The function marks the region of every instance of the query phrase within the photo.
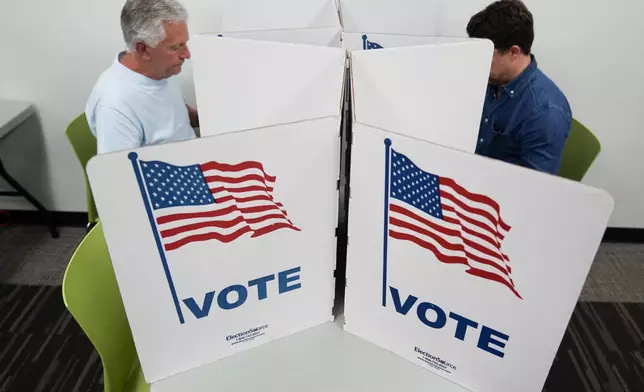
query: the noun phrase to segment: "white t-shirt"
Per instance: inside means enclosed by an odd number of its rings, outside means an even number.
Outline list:
[[[97,153],[103,153],[131,149],[143,146],[161,144],[192,139],[196,137],[190,123],[188,112],[178,83],[174,77],[161,80],[153,80],[126,67],[119,62],[122,52],[113,64],[99,78],[88,100],[85,111],[91,131],[97,138]]]

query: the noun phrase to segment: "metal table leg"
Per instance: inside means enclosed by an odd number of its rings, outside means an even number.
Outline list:
[[[0,196],[19,196],[23,197],[33,205],[37,210],[41,212],[50,231],[52,238],[59,238],[59,233],[54,223],[54,222],[52,213],[48,210],[14,179],[9,174],[4,167],[1,158],[0,160],[0,175],[9,185],[15,189],[15,191],[0,191]]]

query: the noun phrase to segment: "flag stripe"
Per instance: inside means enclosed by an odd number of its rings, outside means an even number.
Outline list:
[[[230,228],[207,227],[199,229],[184,232],[175,236],[162,239],[166,243],[175,243],[180,247],[193,242],[198,242],[207,239],[225,239],[229,238],[236,239],[231,237],[239,234],[240,236],[250,234],[249,238],[253,238],[276,230],[275,229],[290,228],[295,231],[300,231],[298,228],[281,220],[269,219],[265,221],[252,225],[242,222]],[[221,237],[212,238],[211,233],[216,233]],[[244,229],[243,232],[239,230]]]
[[[240,228],[245,226],[249,226],[252,231],[250,232],[251,234],[256,231],[264,227],[269,226],[276,223],[285,223],[283,219],[278,219],[272,218],[264,221],[253,224],[249,224],[245,222],[240,222],[233,226],[228,228],[212,227],[207,227],[199,228],[177,234],[171,237],[163,238],[163,241],[168,242],[173,242],[192,235],[204,234],[212,232],[217,232],[223,235],[228,235],[236,231]]]
[[[507,270],[503,266],[496,262],[483,257],[478,256],[464,249],[465,255],[470,259],[489,266],[495,268],[505,276],[512,282],[512,280]]]
[[[443,255],[455,257],[460,257],[467,261],[467,265],[474,268],[487,271],[497,275],[509,282],[510,282],[508,275],[499,270],[498,266],[493,266],[488,263],[482,263],[467,257],[467,254],[461,250],[456,251],[444,248],[434,238],[426,236],[417,232],[401,227],[390,225],[389,229],[393,230],[401,234],[409,235],[417,238],[422,241],[432,244]]]
[[[509,264],[509,259],[506,255],[502,253],[500,249],[493,246],[486,242],[480,241],[479,242],[478,237],[471,236],[471,235],[463,230],[462,233],[462,237],[467,240],[476,244],[480,247],[482,247],[486,250],[480,252],[484,255],[494,257],[500,260],[501,263],[506,265]],[[478,249],[471,248],[473,249],[478,251]]]
[[[452,207],[444,204],[442,208],[444,212],[452,212],[456,214],[461,220],[465,221],[470,224],[485,230],[494,236],[502,240],[505,238],[502,234],[494,232],[489,226],[477,220],[471,218],[467,216],[461,212]],[[447,222],[455,224],[459,224],[459,219],[451,217],[444,216],[443,219]]]
[[[456,230],[458,230],[462,238],[463,238],[475,243],[484,248],[489,252],[493,252],[495,256],[502,259],[507,263],[509,263],[509,259],[498,246],[486,240],[481,241],[481,238],[489,238],[481,233],[472,229],[466,222],[456,219],[452,216],[448,216],[448,214],[453,215],[457,214],[447,212],[444,216],[443,221],[453,226],[456,226]]]
[[[456,191],[451,188],[439,184],[438,193],[443,192],[448,193],[451,197],[450,199],[446,199],[443,193],[441,203],[449,204],[455,207],[462,208],[464,212],[472,213],[485,223],[490,225],[496,231],[505,232],[498,224],[498,215],[494,209],[485,204],[474,202],[457,193]],[[461,207],[466,206],[470,208],[468,209]],[[474,211],[470,211],[469,209],[475,209]]]
[[[401,227],[426,236],[431,238],[444,248],[453,251],[461,252],[469,258],[482,264],[484,264],[494,268],[511,280],[505,268],[497,262],[475,255],[467,250],[464,244],[455,244],[448,241],[438,235],[411,223],[402,221],[391,216],[390,223],[394,226]],[[467,261],[467,258],[463,257]],[[464,243],[465,239],[463,239]]]
[[[221,186],[211,189],[211,193],[214,194],[221,192],[226,191],[233,193],[240,193],[256,191],[266,191],[271,192],[275,189],[271,187],[259,186],[250,186],[238,188],[231,188]]]
[[[253,238],[258,237],[269,233],[280,229],[285,228],[291,229],[295,231],[300,231],[302,230],[292,225],[289,224],[281,222],[283,223],[276,223],[257,230],[255,230],[254,234],[250,237]]]
[[[280,208],[273,204],[271,205],[267,205],[257,206],[245,208],[238,208],[239,211],[243,213],[255,213],[268,211],[273,210],[277,210],[285,214]]]
[[[500,251],[499,244],[493,239],[477,231],[471,229],[463,225],[459,220],[453,219],[451,223],[459,225],[463,232],[472,236],[479,238]],[[509,261],[509,257],[501,252],[502,257],[507,261]]]
[[[444,177],[440,177],[439,181],[440,185],[444,185],[450,187],[459,194],[473,201],[489,205],[491,207],[495,210],[497,215],[499,218],[499,223],[503,230],[508,231],[512,228],[505,223],[501,217],[500,208],[497,202],[490,198],[484,195],[472,193],[467,190],[458,184],[452,179]]]
[[[499,224],[498,220],[494,217],[488,212],[478,208],[476,208],[466,204],[447,191],[440,189],[440,197],[450,201],[463,210],[469,213],[486,218],[492,225],[492,226],[497,233],[499,232],[498,228]]]
[[[199,229],[207,227],[228,228],[234,227],[240,223],[244,222],[243,217],[239,216],[231,220],[219,220],[199,222],[167,229],[160,232],[162,238],[167,238],[190,231]]]
[[[521,296],[513,285],[507,282],[496,275],[490,273],[486,271],[479,270],[474,268],[470,268],[472,269],[466,271],[467,273],[477,277],[490,280],[501,283],[511,290],[519,299],[523,299]]]
[[[272,182],[276,182],[276,177],[268,175],[264,170],[262,164],[258,162],[250,161],[237,164],[226,164],[215,162],[211,162],[205,163],[201,165],[201,170],[204,172],[214,170],[225,172],[237,172],[250,169],[257,169],[262,172],[267,181]]]
[[[248,174],[241,177],[230,177],[218,175],[213,175],[205,176],[205,179],[208,183],[213,182],[220,182],[228,184],[236,184],[243,183],[249,181],[257,181],[266,185],[265,178],[257,174]]]
[[[266,192],[262,192],[258,195],[257,192],[244,192],[239,194],[245,197],[238,197],[236,192],[235,196],[234,196],[224,190],[215,194],[215,199],[218,204],[224,204],[232,201],[236,203],[241,206],[256,206],[255,202],[270,202],[267,204],[278,206],[286,218],[288,214],[284,208],[283,210],[284,205],[281,203],[274,200],[270,193]]]
[[[405,233],[398,232],[390,228],[389,234],[392,238],[409,241],[414,243],[420,246],[433,252],[435,255],[441,262],[453,264],[461,264],[468,265],[466,257],[459,256],[447,255],[440,252],[436,247],[436,246],[430,243],[412,235]]]
[[[243,203],[257,201],[270,201],[274,202],[273,198],[265,194],[263,195],[258,195],[247,197],[237,197],[230,195],[225,196],[220,198],[216,198],[217,203],[224,203],[230,201],[234,201],[238,203]],[[276,206],[283,207],[283,203],[275,202]]]
[[[419,238],[409,234],[398,232],[394,230],[390,230],[389,235],[393,238],[412,242],[432,252],[440,262],[451,264],[460,264],[468,266],[470,268],[466,272],[474,276],[488,280],[501,283],[510,289],[517,297],[522,298],[513,286],[513,284],[507,281],[497,274],[491,272],[476,268],[470,265],[465,257],[454,256],[441,253],[436,246]]]
[[[225,235],[218,232],[212,232],[201,234],[192,235],[181,239],[174,242],[166,243],[164,248],[168,251],[174,250],[179,248],[189,243],[194,242],[198,242],[210,240],[214,239],[224,243],[230,243],[244,234],[253,231],[249,226],[243,226],[235,232]]]
[[[494,254],[494,259],[490,260],[486,251],[491,252],[490,250],[475,243],[465,236],[459,231],[442,226],[438,223],[431,222],[406,208],[395,203],[402,203],[399,201],[394,201],[390,206],[390,224],[407,229],[415,233],[427,236],[435,241],[446,250],[453,251],[462,252],[464,256],[470,257],[473,261],[493,267],[510,280],[510,277],[505,262],[498,254]],[[446,236],[452,239],[458,243],[447,241]],[[410,218],[412,222],[402,220],[403,217]],[[428,231],[427,228],[434,230],[435,232]],[[481,252],[481,248],[486,250]]]
[[[454,225],[460,227],[467,227],[471,231],[480,235],[486,237],[490,240],[493,245],[496,245],[497,241],[495,237],[489,237],[488,234],[495,234],[488,232],[485,226],[481,226],[479,222],[457,211],[449,206],[443,206],[442,210],[443,214],[443,221]]]
[[[277,205],[266,205],[244,208],[240,208],[233,204],[233,205],[219,210],[211,211],[198,212],[175,214],[168,215],[157,218],[157,223],[161,224],[178,221],[178,220],[200,218],[210,218],[229,214],[235,211],[239,211],[243,214],[250,214],[274,210],[279,210],[282,214],[286,214]]]
[[[498,261],[505,264],[505,260],[497,253],[479,244],[464,237],[463,236],[463,240],[466,245],[486,255],[494,258],[500,260]]]
[[[439,235],[430,231],[408,222],[403,221],[394,217],[390,217],[389,223],[394,226],[396,226],[410,230],[434,239],[438,243],[444,248],[449,250],[456,251],[464,251],[463,245],[459,244],[455,244],[448,241]]]
[[[510,282],[508,282],[501,277],[493,273],[479,269],[469,265],[467,259],[464,257],[446,255],[442,253],[432,244],[422,240],[414,236],[408,234],[396,232],[395,230],[390,230],[389,234],[392,238],[409,241],[430,251],[435,255],[438,260],[444,263],[467,265],[470,269],[466,271],[468,273],[474,276],[503,284],[513,292],[518,298],[522,298]]]
[[[197,218],[216,217],[225,215],[232,212],[236,210],[236,207],[233,205],[228,207],[217,210],[211,211],[206,211],[190,213],[178,213],[157,217],[157,222],[159,225],[185,219]]]
[[[232,205],[218,210],[189,213],[176,213],[158,217],[157,220],[157,224],[164,224],[180,220],[199,218],[216,217],[228,214],[237,211],[244,213],[254,213],[275,210],[279,210],[282,214],[286,214],[286,212],[282,210],[276,205],[265,205],[246,208],[239,208],[234,204]]]
[[[238,216],[231,220],[224,220],[206,221],[188,224],[161,231],[160,233],[163,238],[167,238],[190,231],[209,227],[226,228],[230,228],[244,222],[251,224],[256,224],[271,219],[283,219],[283,214],[270,214],[268,215],[263,215],[257,218],[245,218],[241,216]]]
[[[423,218],[417,214],[403,207],[399,206],[395,204],[390,204],[390,211],[392,212],[401,214],[418,221],[425,225],[435,229],[447,235],[458,236],[461,234],[458,231],[447,228]]]
[[[251,238],[256,238],[280,229],[287,228],[296,231],[301,231],[300,229],[292,225],[285,223],[275,223],[256,230],[247,225],[241,227],[237,230],[229,234],[223,234],[219,232],[212,232],[190,235],[173,242],[166,243],[164,248],[168,251],[174,250],[193,242],[201,242],[211,240],[217,240],[224,243],[230,243],[246,233],[253,232]]]

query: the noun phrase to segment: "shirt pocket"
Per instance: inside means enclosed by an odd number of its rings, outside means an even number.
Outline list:
[[[491,155],[496,158],[502,158],[507,156],[509,152],[513,150],[514,142],[511,134],[506,127],[500,126],[497,124],[493,124],[492,127],[491,138],[489,147]]]

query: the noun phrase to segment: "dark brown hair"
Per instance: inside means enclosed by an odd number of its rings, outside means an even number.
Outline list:
[[[501,0],[493,3],[472,17],[467,26],[467,32],[470,37],[475,38],[483,38],[490,39],[494,44],[495,48],[503,53],[510,49],[512,46],[517,45],[525,55],[530,54],[532,45],[534,40],[534,29],[533,16],[524,3],[519,0]]]

